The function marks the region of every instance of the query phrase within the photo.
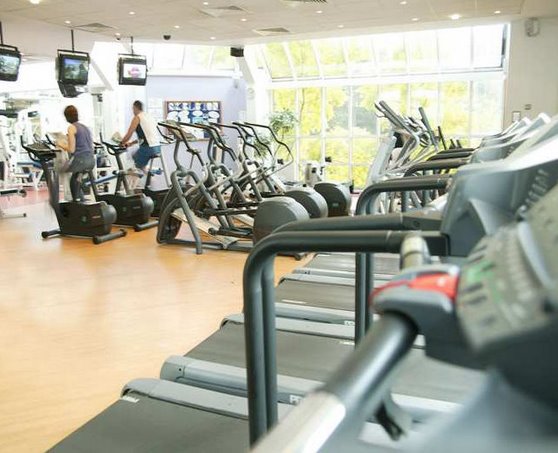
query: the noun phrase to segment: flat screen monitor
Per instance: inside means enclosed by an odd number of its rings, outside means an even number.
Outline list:
[[[21,55],[16,47],[8,46],[0,46],[0,81],[17,81],[21,62]]]
[[[87,85],[88,81],[89,69],[90,61],[89,54],[80,52],[63,51],[59,51],[58,56],[58,81],[63,84],[80,86]]]
[[[147,74],[147,68],[146,57],[137,55],[120,55],[118,64],[119,84],[122,85],[130,85],[143,86],[146,84]]]

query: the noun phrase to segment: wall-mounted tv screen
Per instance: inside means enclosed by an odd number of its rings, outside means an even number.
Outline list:
[[[118,63],[119,85],[130,85],[143,86],[146,84],[147,74],[147,66],[146,57],[137,55],[120,55]]]
[[[64,84],[73,85],[87,85],[88,81],[90,59],[87,53],[67,51],[58,51],[58,81]]]
[[[0,80],[5,81],[15,81],[18,79],[19,69],[21,62],[21,55],[16,47],[8,46],[0,46]]]

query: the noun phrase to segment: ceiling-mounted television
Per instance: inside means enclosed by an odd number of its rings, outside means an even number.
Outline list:
[[[120,54],[118,62],[118,67],[119,85],[128,85],[143,86],[146,84],[147,76],[147,62],[145,56],[135,55],[128,55]]]
[[[84,52],[71,51],[67,50],[59,50],[57,62],[58,80],[61,84],[81,86],[87,85],[88,81],[90,60],[89,54]]]
[[[21,55],[19,51],[16,47],[4,45],[0,45],[0,81],[17,81],[21,62]]]

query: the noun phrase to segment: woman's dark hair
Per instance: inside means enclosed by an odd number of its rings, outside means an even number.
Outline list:
[[[67,122],[72,124],[79,121],[79,117],[77,108],[75,106],[71,105],[66,107],[64,111],[64,115],[67,121]]]
[[[141,111],[143,111],[143,103],[141,101],[137,100],[133,103],[133,106],[137,109]]]

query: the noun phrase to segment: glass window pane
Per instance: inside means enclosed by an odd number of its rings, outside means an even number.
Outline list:
[[[502,127],[503,99],[503,81],[497,80],[487,80],[473,82],[472,120],[472,133],[484,135],[493,134],[499,132]]]
[[[353,123],[352,132],[353,136],[362,136],[377,135],[377,127],[378,121],[374,104],[378,99],[378,85],[364,85],[353,88]]]
[[[489,68],[502,67],[502,56],[504,25],[490,25],[488,26],[478,26],[473,28],[474,50],[474,60],[473,65],[477,68]]]
[[[347,86],[343,88],[326,88],[326,95],[325,113],[326,119],[326,134],[330,136],[334,136],[341,137],[346,136],[350,133],[348,129],[349,123],[349,102],[350,90]]]
[[[306,78],[317,77],[319,74],[318,68],[314,52],[310,41],[294,41],[289,43],[289,48],[295,73],[298,78]]]
[[[453,136],[458,135],[468,135],[469,127],[470,98],[469,91],[469,82],[443,82],[440,87],[440,102],[441,124],[443,132],[448,140]]]
[[[397,113],[402,115],[406,115],[408,111],[408,100],[407,95],[408,89],[408,85],[404,83],[398,84],[386,84],[380,86],[380,99],[388,103],[391,108]]]
[[[184,68],[187,72],[190,71],[203,71],[208,69],[210,57],[211,57],[212,47],[210,46],[186,46]]]
[[[467,69],[471,67],[471,28],[458,28],[454,29],[438,30],[438,40],[440,64],[442,69],[447,69],[451,70],[460,69]]]
[[[345,163],[349,163],[349,146],[348,139],[327,139],[326,142],[325,156],[330,157],[333,164]]]
[[[406,39],[409,62],[409,72],[438,72],[438,55],[436,35],[435,31],[425,31],[423,32],[418,32],[406,33]]]
[[[438,83],[415,83],[410,84],[411,98],[410,112],[412,116],[420,117],[418,110],[420,106],[423,107],[427,115],[432,128],[435,129],[439,123],[438,114]]]
[[[335,166],[331,165],[326,167],[326,179],[329,181],[340,182],[344,182],[349,181],[350,177],[349,176],[349,166]]]
[[[299,111],[297,116],[300,120],[300,131],[301,135],[316,135],[320,133],[322,128],[321,123],[322,107],[321,90],[320,88],[304,88],[299,90]]]
[[[342,46],[342,41],[339,39],[326,39],[315,41],[315,44],[322,69],[323,75],[327,77],[330,76],[343,76],[347,74],[347,68]]]
[[[367,177],[368,171],[368,166],[352,166],[352,178],[356,189],[361,189],[365,188],[366,184]]]
[[[376,71],[374,56],[372,52],[372,46],[371,39],[368,37],[347,38],[346,43],[349,73],[353,75],[374,75]]]
[[[283,78],[292,78],[293,76],[291,72],[289,62],[282,43],[268,43],[264,48],[264,55],[268,65],[272,79]]]
[[[184,46],[180,44],[156,44],[154,48],[154,68],[159,69],[182,69],[184,58]]]
[[[277,89],[272,91],[273,109],[275,112],[287,110],[291,112],[296,113],[296,89]]]
[[[211,69],[216,70],[226,70],[233,71],[235,67],[234,57],[230,56],[230,49],[227,47],[215,47],[214,50],[211,65]]]
[[[373,39],[375,53],[379,68],[381,73],[397,74],[406,73],[407,69],[406,53],[403,34],[386,34],[375,36]]]
[[[353,140],[352,161],[353,164],[364,164],[369,165],[375,157],[377,153],[378,145],[378,140],[375,138],[359,138]]]
[[[321,162],[321,139],[300,139],[299,146],[300,153],[299,158],[301,164],[310,160],[315,161]]]

